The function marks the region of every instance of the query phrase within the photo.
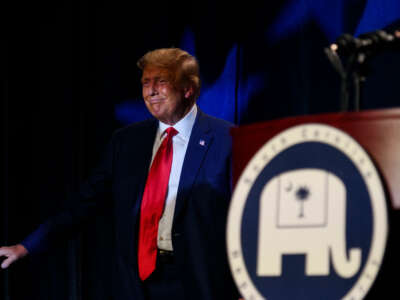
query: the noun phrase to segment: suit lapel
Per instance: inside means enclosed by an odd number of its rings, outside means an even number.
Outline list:
[[[203,163],[204,159],[213,139],[213,134],[208,122],[206,115],[199,109],[189,142],[186,152],[182,169],[175,208],[174,219],[180,214],[190,193],[199,170]]]
[[[158,126],[158,121],[154,119],[143,129],[143,133],[139,136],[132,138],[136,140],[134,147],[140,148],[134,153],[137,153],[132,166],[133,169],[137,170],[136,177],[139,192],[131,196],[131,199],[133,203],[133,216],[132,220],[136,220],[139,213],[141,201],[148,173],[152,155],[152,151],[155,137]]]

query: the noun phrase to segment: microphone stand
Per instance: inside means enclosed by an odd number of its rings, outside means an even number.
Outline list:
[[[386,49],[400,49],[400,30],[395,30],[392,35],[382,30],[361,35],[359,38],[355,38],[349,34],[344,34],[337,39],[337,42],[324,49],[327,56],[334,68],[339,74],[341,78],[341,92],[340,111],[349,111],[351,89],[353,98],[351,102],[353,105],[353,110],[360,111],[362,84],[365,82],[368,71],[368,66],[367,61],[379,52]],[[344,60],[339,56],[338,52],[344,56]]]
[[[355,52],[348,56],[344,63],[337,53],[337,45],[333,43],[329,48],[325,48],[324,50],[328,58],[336,71],[339,73],[341,80],[340,107],[340,111],[350,111],[350,104],[352,104],[352,108],[355,112],[360,110],[361,98],[362,84],[365,82],[368,69],[366,65],[367,57],[366,53],[362,52]],[[350,96],[352,96],[352,101],[350,101]]]

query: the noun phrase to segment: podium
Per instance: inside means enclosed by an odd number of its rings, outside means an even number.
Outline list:
[[[349,286],[354,284],[353,290],[360,289],[344,299],[377,299],[382,298],[383,294],[396,295],[397,274],[400,269],[399,241],[398,243],[400,212],[400,108],[373,110],[358,112],[330,113],[317,115],[293,117],[237,127],[231,130],[233,141],[233,183],[236,188],[243,172],[262,147],[273,138],[284,131],[299,125],[316,124],[326,125],[345,133],[357,142],[366,152],[377,170],[383,186],[386,202],[388,221],[388,237],[382,260],[376,263],[380,267],[375,280],[368,287],[368,271],[356,273],[363,278],[358,280],[354,279]],[[243,271],[232,262],[236,256],[241,256],[240,251],[236,250],[229,246],[229,223],[228,225],[228,252],[230,256],[232,273],[241,292],[247,291],[249,282],[242,281],[240,276],[235,276],[235,272],[239,273]],[[282,272],[287,272],[288,265],[299,264],[299,269],[306,270],[307,259],[294,255],[287,255],[283,257]],[[276,293],[271,296],[263,295],[263,297],[249,292],[245,299],[268,299],[277,300],[286,298]],[[246,248],[247,238],[252,234],[241,227],[242,247]],[[311,281],[315,280],[316,286],[320,285],[323,276],[317,272],[314,276],[309,276],[307,280]],[[296,276],[300,276],[302,272],[296,270],[289,275],[290,280],[289,285],[296,284]],[[280,278],[270,277],[271,289]],[[260,255],[260,248],[257,251],[243,249],[243,253],[251,251]],[[311,299],[305,292],[304,296],[299,296],[299,299]],[[331,263],[329,272],[333,272],[335,266]],[[329,281],[325,281],[325,288],[329,290]],[[263,276],[262,271],[258,273],[252,277]],[[351,251],[350,247],[347,252],[350,261]],[[362,225],[357,230],[363,234]],[[255,262],[250,262],[250,268],[254,267]],[[258,238],[263,234],[258,231]],[[368,251],[364,251],[363,255],[367,255]],[[282,203],[281,210],[286,206]],[[308,191],[303,188],[303,194]],[[232,201],[235,201],[235,196],[236,190]],[[376,221],[373,216],[372,223]],[[333,279],[339,281],[340,277]],[[253,271],[248,269],[248,274]],[[361,224],[364,220],[358,220]],[[261,213],[259,219],[261,223]],[[278,219],[277,224],[281,224]],[[357,246],[352,246],[354,250]],[[298,291],[303,291],[300,287]],[[358,297],[353,295],[363,295]]]

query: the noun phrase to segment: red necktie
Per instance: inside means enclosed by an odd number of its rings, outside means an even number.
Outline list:
[[[173,127],[169,127],[166,131],[167,135],[164,139],[155,156],[149,172],[145,187],[141,205],[139,234],[138,255],[139,276],[143,282],[155,269],[156,264],[157,248],[158,224],[163,212],[164,204],[167,193],[169,179],[172,162],[173,152],[172,137],[178,133]]]

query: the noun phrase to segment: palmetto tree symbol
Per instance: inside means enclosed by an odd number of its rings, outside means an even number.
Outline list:
[[[298,217],[301,218],[305,217],[304,216],[304,202],[309,199],[310,193],[308,187],[304,186],[302,186],[298,188],[295,194],[295,195],[297,199],[300,203],[300,213]]]

